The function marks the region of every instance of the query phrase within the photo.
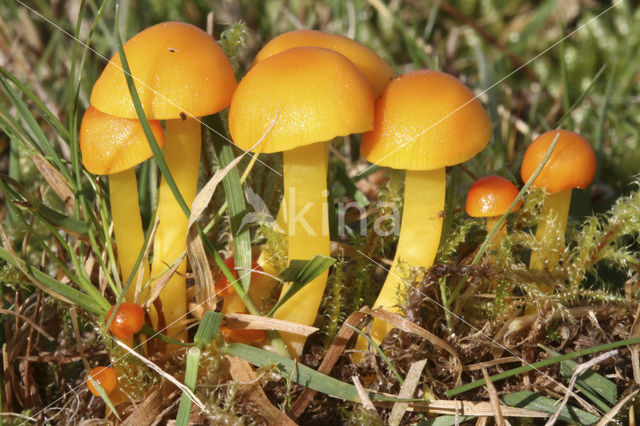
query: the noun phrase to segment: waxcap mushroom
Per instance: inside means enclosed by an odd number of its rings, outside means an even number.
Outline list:
[[[482,106],[469,89],[455,77],[442,72],[427,70],[418,70],[398,77],[390,83],[376,103],[375,129],[364,134],[361,147],[361,155],[371,162],[382,166],[410,170],[430,170],[462,163],[473,157],[485,148],[491,136],[491,126],[487,115]]]
[[[227,57],[214,39],[204,31],[192,25],[179,22],[165,22],[150,27],[137,34],[124,44],[125,52],[142,106],[149,119],[175,119],[187,116],[200,117],[213,114],[227,107],[237,84],[233,69]],[[92,105],[103,112],[113,115],[130,118],[137,118],[137,116],[124,75],[119,54],[115,54],[94,86],[90,100]]]
[[[596,169],[596,159],[593,149],[588,141],[577,133],[567,130],[553,130],[544,133],[534,140],[529,146],[525,154],[521,168],[521,176],[524,182],[527,182],[542,161],[546,153],[557,134],[559,134],[557,143],[547,163],[531,185],[534,187],[544,187],[550,194],[576,188],[582,189],[590,185],[595,175]]]
[[[466,200],[466,211],[469,216],[474,217],[490,217],[501,216],[506,212],[517,196],[519,192],[515,185],[507,179],[501,176],[493,175],[489,175],[476,180],[469,189]],[[518,202],[512,211],[516,211],[521,207],[522,203]]]
[[[259,51],[254,60],[254,65],[269,57],[288,49],[296,47],[318,47],[333,50],[347,57],[365,77],[371,86],[375,98],[378,98],[386,86],[395,75],[391,67],[377,53],[365,46],[347,37],[335,34],[314,30],[295,30],[278,35],[270,41]]]
[[[91,106],[86,111],[81,122],[80,133],[80,146],[83,164],[88,171],[97,175],[107,175],[123,171],[133,167],[150,158],[153,154],[149,146],[140,122],[136,119],[122,118],[103,113]],[[156,140],[161,149],[164,145],[164,135],[162,127],[159,121],[151,120],[149,123]]]
[[[253,151],[268,153],[283,151],[353,133],[359,133],[373,128],[373,96],[369,85],[364,77],[346,57],[329,49],[310,47],[291,48],[270,57],[252,67],[239,85],[232,99],[229,114],[229,130],[234,141],[241,149],[248,150],[265,135],[264,140]],[[273,128],[267,132],[274,122]]]

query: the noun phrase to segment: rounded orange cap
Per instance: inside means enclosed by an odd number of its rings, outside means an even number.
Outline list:
[[[473,183],[467,195],[466,202],[466,211],[469,216],[474,217],[491,217],[503,215],[517,196],[519,192],[515,185],[510,181],[502,176],[491,175],[479,179]],[[521,207],[522,203],[518,202],[512,211],[516,211]]]
[[[540,173],[532,183],[532,187],[543,187],[550,193],[560,192],[574,188],[584,188],[590,185],[595,175],[596,169],[596,159],[595,154],[589,142],[578,134],[567,130],[553,130],[542,134],[530,144],[525,154],[521,168],[521,176],[524,182],[528,181],[542,161],[555,137],[559,133],[558,141],[548,161]]]
[[[258,63],[267,58],[288,49],[296,47],[315,47],[326,48],[340,53],[348,58],[365,77],[371,86],[375,98],[378,98],[386,86],[393,78],[395,74],[389,64],[371,49],[349,38],[339,35],[313,30],[296,30],[279,35],[266,44],[258,53],[254,60],[254,64]]]
[[[375,126],[373,130],[364,134],[361,147],[361,155],[371,162],[381,165],[398,169],[417,170],[430,170],[461,163],[470,159],[485,148],[491,138],[491,126],[486,112],[467,87],[453,76],[441,72],[426,70],[419,70],[401,76],[393,80],[376,102],[375,111]]]
[[[310,47],[291,48],[268,58],[251,68],[239,85],[233,97],[229,112],[229,127],[232,138],[239,147],[245,150],[252,148],[260,139],[265,137],[253,151],[267,153],[283,151],[318,142],[329,141],[335,137],[367,131],[373,128],[373,115],[374,103],[371,88],[363,76],[345,56],[329,49]]]
[[[85,113],[82,120],[80,130],[80,146],[83,164],[88,171],[97,175],[108,175],[126,170],[148,159],[153,155],[141,125],[137,119],[121,118],[103,113],[90,106]],[[149,123],[156,140],[161,149],[164,145],[164,135],[162,127],[159,121],[151,120]]]
[[[144,111],[150,119],[176,119],[185,115],[199,117],[213,114],[227,107],[237,84],[232,66],[224,53],[215,40],[202,30],[192,25],[178,22],[166,22],[149,27],[136,35],[124,44],[124,49]],[[137,118],[121,65],[120,55],[115,54],[94,86],[90,100],[92,105],[103,112],[113,115],[129,118]]]

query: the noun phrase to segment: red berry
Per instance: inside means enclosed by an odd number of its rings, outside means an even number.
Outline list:
[[[136,333],[140,331],[144,323],[144,310],[138,304],[132,303],[122,303],[119,307],[108,329],[117,337],[124,339],[129,339]],[[107,315],[106,320],[108,322],[114,307],[112,307]]]
[[[107,394],[111,393],[116,389],[118,382],[117,375],[114,369],[107,367],[96,367],[89,372],[88,376],[101,386]],[[100,396],[98,390],[94,386],[92,382],[87,378],[87,385],[92,394],[96,396]]]

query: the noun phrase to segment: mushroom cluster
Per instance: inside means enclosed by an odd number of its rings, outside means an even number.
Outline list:
[[[148,28],[125,43],[124,50],[144,113],[184,202],[189,207],[196,197],[202,140],[199,118],[228,109],[228,132],[236,147],[259,154],[282,153],[283,171],[282,199],[277,222],[286,235],[288,262],[311,259],[317,255],[330,256],[328,168],[332,139],[361,134],[360,155],[372,164],[404,171],[403,209],[395,256],[373,307],[401,314],[400,303],[409,283],[407,270],[432,267],[439,249],[445,213],[447,169],[472,159],[491,142],[492,124],[477,95],[454,75],[432,70],[417,70],[395,77],[392,68],[372,50],[348,38],[319,31],[293,31],[277,36],[262,48],[238,84],[231,64],[212,36],[189,24],[167,22]],[[189,216],[163,177],[158,189],[157,224],[152,246],[152,264],[144,257],[138,270],[134,269],[141,252],[145,252],[143,227],[140,216],[135,167],[153,156],[131,97],[118,55],[114,56],[97,81],[81,125],[80,144],[86,170],[97,175],[108,175],[111,209],[121,282],[133,281],[109,328],[115,336],[128,340],[143,327],[145,313],[141,308],[167,270],[173,271],[148,312],[150,323],[174,339],[186,340],[187,302],[185,247]],[[551,193],[545,200],[536,234],[540,240],[548,240],[552,227],[564,235],[572,189],[588,187],[595,174],[595,157],[588,141],[568,130],[554,130],[540,135],[526,151],[521,172],[522,180]],[[492,234],[489,261],[508,235],[504,217],[521,207],[522,191],[503,176],[484,176],[471,185],[466,200],[466,212],[470,217],[486,218],[487,234]],[[321,304],[329,272],[325,270],[272,310],[275,319],[313,326]],[[246,312],[244,299],[232,288],[226,275],[215,283],[223,314]],[[263,330],[238,330],[222,327],[224,340],[255,345],[267,339]],[[251,279],[247,297],[269,299],[273,281],[269,278]],[[281,333],[292,357],[300,358],[306,338],[292,333]],[[370,339],[379,345],[393,327],[377,318],[371,324]],[[531,253],[531,269],[554,268],[560,258]],[[278,272],[262,253],[252,270],[267,275]],[[367,341],[360,337],[355,346],[360,351],[367,350]],[[238,278],[232,256],[224,263]],[[564,249],[564,237],[555,240],[557,254]],[[558,142],[540,172],[552,142]],[[288,292],[290,283],[282,283],[281,298]]]

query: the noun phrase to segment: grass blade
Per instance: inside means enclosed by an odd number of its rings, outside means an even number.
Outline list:
[[[505,395],[502,398],[506,405],[538,411],[544,412],[552,414],[556,412],[558,402],[554,399],[529,391],[524,391]],[[562,410],[558,419],[567,422],[576,422],[582,425],[587,425],[592,424],[598,421],[599,417],[580,409],[567,405]]]
[[[222,181],[228,206],[230,220],[231,232],[233,237],[234,253],[234,262],[236,266],[242,270],[250,271],[252,263],[251,252],[251,244],[249,228],[242,226],[242,219],[247,213],[242,186],[237,168],[233,167],[227,174]],[[220,136],[225,131],[220,118],[217,114],[206,119],[206,123],[212,127],[216,131],[209,132],[214,144],[214,154],[217,158],[220,168],[224,168],[233,161],[235,157],[233,153],[231,145]],[[251,273],[244,273],[240,278],[241,284],[245,291],[249,290],[251,279]]]
[[[194,391],[197,380],[198,374],[199,363],[201,355],[201,349],[198,347],[191,347],[187,353],[186,362],[186,367],[184,383],[191,391]],[[175,424],[177,426],[188,426],[190,414],[193,402],[189,395],[183,391],[180,401]]]

